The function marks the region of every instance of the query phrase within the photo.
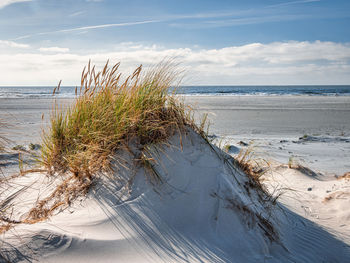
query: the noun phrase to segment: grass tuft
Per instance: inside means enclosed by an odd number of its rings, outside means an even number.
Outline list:
[[[271,200],[273,205],[276,203],[278,196],[273,198],[273,195],[269,193],[264,184],[262,178],[267,172],[271,170],[271,165],[269,161],[258,153],[254,145],[251,144],[247,147],[241,149],[238,155],[234,158],[234,162],[247,176],[249,180],[249,184],[245,186],[245,187],[249,194],[250,188],[256,189],[261,198],[269,204]]]
[[[108,68],[108,61],[102,71],[96,72],[95,67],[89,63],[88,67],[83,70],[81,81],[81,85],[74,104],[68,110],[64,111],[56,106],[51,117],[51,127],[44,135],[44,144],[42,150],[42,157],[43,163],[51,172],[64,172],[69,170],[78,176],[86,176],[100,170],[108,168],[112,154],[136,137],[140,145],[148,145],[163,141],[176,131],[183,130],[184,126],[193,125],[193,119],[184,104],[179,101],[170,90],[172,84],[178,76],[178,72],[171,62],[163,62],[143,75],[141,65],[121,83],[121,73],[117,73],[120,63]],[[203,124],[197,129],[202,131]]]
[[[249,145],[246,149],[241,149],[239,153],[235,159],[239,167],[258,184],[261,184],[261,177],[269,170],[270,166],[270,162],[266,159],[260,156],[259,155],[256,151],[255,147],[253,145]]]
[[[168,138],[177,132],[182,133],[189,127],[193,129],[206,138],[206,116],[198,127],[195,123],[193,111],[191,107],[185,105],[181,99],[175,93],[176,89],[172,86],[178,78],[180,73],[175,64],[166,60],[144,73],[141,65],[132,74],[122,79],[122,74],[118,72],[120,62],[110,67],[107,62],[102,71],[97,71],[95,66],[90,63],[82,72],[80,88],[76,88],[76,97],[73,103],[65,109],[54,104],[48,129],[43,131],[43,139],[40,162],[45,167],[39,171],[47,171],[52,176],[60,174],[61,183],[45,198],[39,198],[34,206],[27,212],[25,217],[18,221],[3,221],[7,224],[0,225],[0,233],[7,230],[8,226],[19,223],[35,223],[46,219],[52,215],[58,208],[63,209],[67,207],[77,198],[84,195],[88,192],[96,177],[106,171],[113,171],[112,165],[119,153],[129,149],[137,162],[143,167],[150,182],[157,183],[162,181],[161,176],[155,168],[156,160],[149,149],[154,145],[161,143],[165,143]],[[54,90],[53,94],[59,92],[61,81]],[[130,150],[135,148],[135,153]],[[28,172],[24,170],[21,174]]]
[[[151,146],[160,143],[165,143],[168,138],[178,131],[180,134],[190,127],[207,139],[205,130],[207,119],[205,115],[199,126],[195,125],[193,110],[182,101],[175,93],[176,89],[172,86],[178,78],[180,73],[174,63],[167,61],[161,63],[144,73],[141,65],[137,67],[133,73],[122,80],[122,74],[118,72],[119,63],[109,67],[108,62],[100,72],[89,62],[82,72],[80,89],[76,88],[76,97],[74,103],[66,109],[61,108],[55,103],[51,116],[49,128],[43,132],[43,143],[41,149],[41,162],[50,175],[61,174],[65,179],[49,197],[37,201],[36,205],[29,212],[23,223],[34,223],[46,219],[59,207],[67,207],[77,197],[86,194],[97,175],[110,170],[113,161],[120,150],[130,149],[129,145],[132,144],[140,154],[135,154],[135,161],[139,162],[145,170],[149,180],[156,183],[162,181],[160,175],[154,167],[155,159],[147,149]],[[54,94],[60,90],[60,83],[54,90]]]

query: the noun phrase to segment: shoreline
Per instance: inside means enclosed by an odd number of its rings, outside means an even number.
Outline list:
[[[270,157],[286,164],[292,155],[312,168],[330,174],[341,175],[345,172],[350,171],[350,166],[346,163],[350,156],[350,144],[343,140],[350,137],[350,123],[348,119],[350,115],[350,97],[302,96],[202,96],[184,96],[184,101],[198,110],[194,117],[198,119],[200,114],[207,113],[210,122],[209,133],[218,137],[217,141],[222,140],[235,145],[241,141],[253,141],[272,156]],[[13,141],[9,146],[35,144],[40,143],[42,130],[48,123],[50,114],[55,99],[33,98],[8,99],[0,98],[0,117],[11,126],[6,129],[0,131],[8,134],[7,138]],[[66,105],[73,101],[72,99],[57,99],[57,104]],[[298,141],[304,135],[316,137],[314,141]],[[44,113],[44,120],[40,119]]]

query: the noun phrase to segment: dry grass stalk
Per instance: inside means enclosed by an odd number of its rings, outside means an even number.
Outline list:
[[[182,130],[185,125],[193,125],[193,119],[186,106],[177,99],[173,94],[169,94],[170,88],[177,75],[171,63],[164,63],[159,65],[145,74],[142,74],[142,66],[138,67],[124,82],[120,83],[121,74],[117,74],[119,62],[110,69],[107,62],[102,71],[96,74],[95,67],[89,64],[82,74],[80,91],[74,105],[64,112],[56,107],[51,118],[51,127],[49,131],[44,133],[44,146],[42,150],[43,164],[53,172],[64,172],[69,170],[78,176],[88,176],[96,171],[108,168],[110,156],[123,145],[135,137],[139,138],[140,144],[144,145],[162,142],[176,131]]]
[[[345,173],[341,176],[337,177],[338,180],[342,179],[346,179],[349,180],[350,178],[350,172],[347,172]]]
[[[69,206],[74,199],[83,194],[86,194],[88,190],[91,185],[91,180],[86,180],[82,182],[74,176],[71,176],[66,179],[46,198],[37,202],[35,207],[30,210],[26,218],[21,222],[31,224],[42,221],[46,219],[53,214],[58,207],[65,206]]]
[[[245,149],[241,149],[239,153],[235,159],[240,168],[248,175],[252,177],[255,181],[259,182],[261,181],[261,177],[267,172],[270,165],[269,161],[264,158],[259,156],[256,151],[254,147],[255,146],[250,145]]]
[[[51,175],[58,173],[67,178],[46,198],[38,201],[21,223],[34,223],[46,219],[58,208],[68,206],[76,197],[86,194],[90,187],[94,178],[99,172],[108,171],[115,154],[122,149],[126,149],[128,144],[136,142],[141,155],[134,158],[145,168],[151,182],[158,182],[162,180],[153,167],[154,158],[147,150],[147,146],[164,142],[176,132],[183,132],[187,125],[205,137],[206,117],[199,126],[195,126],[192,109],[184,104],[175,94],[175,90],[171,86],[179,75],[174,64],[170,62],[161,63],[144,74],[141,65],[122,82],[120,73],[118,73],[120,62],[109,68],[108,61],[100,73],[89,63],[82,73],[80,89],[76,89],[77,96],[73,105],[66,110],[60,109],[55,104],[51,117],[51,127],[43,133],[42,163]],[[60,83],[54,91],[59,91]]]
[[[0,205],[0,229],[0,233],[4,232],[10,229],[12,224],[3,220],[4,208]],[[5,135],[0,133],[0,154],[4,152],[6,144],[9,142],[7,138],[4,136]],[[5,122],[0,119],[0,129],[6,128],[7,127],[5,123]],[[0,180],[0,191],[3,191],[3,185],[5,182],[5,180]],[[4,258],[3,257],[1,249],[0,252],[0,259]],[[2,203],[3,200],[0,200],[0,204]],[[1,170],[1,166],[0,168],[0,172],[2,172]]]
[[[238,155],[234,159],[235,164],[239,166],[242,170],[248,177],[249,181],[249,185],[245,188],[249,191],[250,188],[254,188],[258,190],[257,192],[259,193],[261,198],[266,201],[269,200],[275,203],[278,197],[273,197],[267,190],[262,181],[262,176],[267,173],[270,169],[270,162],[266,159],[262,157],[257,153],[255,148],[253,145],[249,145],[246,149],[241,149]]]
[[[54,106],[50,121],[51,125],[48,130],[43,132],[43,146],[41,150],[41,161],[48,175],[61,174],[63,180],[50,195],[42,199],[38,199],[34,207],[28,211],[27,216],[22,220],[13,220],[4,216],[0,232],[6,231],[13,225],[24,223],[32,224],[46,219],[54,213],[57,209],[69,206],[74,199],[87,193],[95,177],[100,172],[108,170],[116,152],[127,148],[129,143],[136,143],[140,153],[135,158],[145,169],[152,182],[157,182],[162,179],[153,166],[154,159],[148,149],[149,145],[165,142],[167,138],[175,133],[184,131],[186,126],[190,126],[204,137],[205,118],[199,126],[195,126],[192,109],[184,104],[175,94],[175,90],[171,86],[178,76],[178,72],[171,62],[163,62],[146,73],[142,74],[142,66],[138,67],[125,81],[121,82],[121,75],[118,71],[120,63],[115,64],[112,68],[108,66],[108,61],[100,72],[96,72],[95,67],[89,63],[82,73],[80,90],[76,89],[77,96],[73,105],[66,110]],[[53,94],[59,91],[61,80],[59,84],[54,90]]]

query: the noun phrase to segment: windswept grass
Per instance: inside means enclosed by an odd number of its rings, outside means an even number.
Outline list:
[[[153,158],[148,150],[150,146],[164,142],[178,131],[181,135],[189,126],[206,138],[205,127],[205,116],[199,126],[195,125],[192,109],[184,104],[175,94],[174,84],[178,79],[180,73],[172,62],[163,62],[144,73],[140,65],[131,75],[124,77],[118,71],[119,63],[109,67],[108,62],[100,72],[89,63],[82,71],[80,88],[76,88],[76,98],[72,105],[65,109],[61,108],[55,104],[51,115],[49,128],[43,131],[43,142],[41,150],[41,163],[50,175],[60,174],[61,183],[46,197],[38,199],[36,203],[21,220],[8,222],[6,226],[25,222],[30,224],[44,220],[53,214],[57,209],[69,206],[77,197],[85,195],[89,190],[94,179],[103,172],[112,169],[112,163],[117,157],[117,153],[123,150],[130,152],[134,157],[135,161],[147,171],[147,175],[152,182],[157,182],[161,181],[160,175],[153,169]],[[130,145],[138,150],[134,152],[130,150]],[[60,83],[53,93],[59,90]]]
[[[57,184],[49,194],[44,197],[38,197],[33,207],[18,220],[12,220],[6,216],[2,219],[6,223],[0,226],[0,233],[13,225],[24,223],[32,224],[46,219],[60,208],[68,207],[78,197],[86,194],[89,190],[95,177],[99,176],[101,172],[110,170],[113,161],[120,150],[128,151],[139,165],[144,168],[150,181],[157,182],[161,181],[161,176],[154,167],[155,160],[150,149],[156,144],[166,142],[168,138],[177,132],[181,135],[179,145],[182,145],[181,134],[189,127],[199,133],[218,156],[221,157],[210,142],[206,132],[207,115],[204,115],[199,125],[195,124],[191,108],[185,105],[174,93],[173,85],[179,76],[179,72],[173,64],[168,62],[163,63],[144,73],[140,65],[131,75],[124,77],[118,72],[119,63],[109,67],[108,61],[102,70],[98,71],[89,63],[82,73],[81,78],[81,87],[76,89],[76,98],[73,104],[66,109],[61,108],[55,104],[51,115],[49,128],[43,132],[43,144],[41,150],[41,162],[51,175],[60,174]],[[250,179],[247,187],[252,186],[259,189],[264,193],[264,197],[268,195],[260,181],[263,170],[256,168],[257,162],[251,147],[244,152],[240,153],[236,161],[230,164],[238,164]],[[263,222],[264,218],[259,218],[267,232],[271,232],[269,222]],[[53,93],[59,90],[59,84]],[[242,210],[249,211],[244,206]]]
[[[234,159],[234,163],[241,168],[243,172],[247,175],[249,180],[249,184],[246,188],[248,191],[252,188],[257,190],[257,193],[259,193],[261,198],[262,198],[266,201],[269,200],[275,203],[278,197],[274,199],[272,195],[268,192],[263,183],[262,180],[263,175],[267,173],[270,169],[270,162],[265,158],[258,153],[256,148],[254,145],[250,145],[247,147],[241,149],[239,153]]]
[[[0,120],[0,157],[2,157],[1,155],[5,153],[6,153],[7,149],[8,146],[11,141],[6,137],[6,131],[9,127],[9,126],[6,122],[1,119]],[[1,168],[2,164],[0,162],[0,173],[2,176],[2,172],[3,172]],[[1,186],[1,180],[0,182],[0,188]],[[1,191],[1,187],[0,189]]]
[[[239,166],[247,175],[251,176],[254,180],[255,181],[260,182],[260,178],[267,172],[270,165],[269,161],[258,154],[254,145],[249,145],[246,149],[241,149],[239,153],[235,159],[237,162]]]
[[[34,208],[29,211],[26,219],[22,220],[23,223],[34,223],[45,219],[51,215],[58,207],[67,206],[77,197],[87,193],[95,177],[103,171],[108,171],[119,150],[126,150],[130,152],[130,144],[137,148],[134,158],[142,166],[152,173],[147,173],[151,181],[156,182],[162,181],[160,176],[154,171],[152,161],[154,160],[147,151],[148,147],[155,144],[164,142],[176,132],[182,133],[186,127],[190,127],[206,138],[206,134],[204,131],[206,118],[204,117],[200,125],[195,125],[192,111],[190,107],[184,105],[175,94],[175,90],[172,86],[179,76],[179,72],[174,64],[170,62],[163,62],[145,73],[143,73],[141,65],[129,76],[122,79],[122,75],[118,71],[119,63],[109,67],[107,62],[103,69],[97,72],[95,67],[90,64],[82,72],[80,89],[76,88],[76,98],[73,104],[67,109],[63,109],[55,105],[51,116],[49,129],[43,132],[43,144],[41,150],[42,163],[52,176],[58,173],[63,175],[63,182],[46,198],[38,201]],[[59,84],[53,93],[59,90]]]
[[[162,63],[144,74],[140,65],[131,75],[126,77],[125,81],[121,82],[122,75],[118,71],[120,63],[108,68],[108,61],[102,71],[96,72],[95,67],[89,64],[82,72],[80,89],[76,91],[77,97],[73,106],[65,111],[56,106],[51,117],[51,127],[44,134],[44,144],[42,150],[42,159],[45,166],[52,172],[64,172],[68,170],[79,177],[90,177],[94,172],[108,168],[113,153],[127,144],[131,140],[137,140],[140,146],[162,142],[176,131],[180,131],[187,125],[193,126],[193,119],[190,112],[170,91],[171,86],[178,76],[178,72],[172,63]]]
[[[3,202],[4,201],[0,199],[0,233],[4,231],[8,230],[10,225],[7,222],[3,223],[3,219],[2,221],[4,210],[5,210],[2,204]],[[0,133],[0,156],[3,152],[4,154],[6,144],[9,142],[7,138],[5,137],[3,133]],[[0,193],[2,193],[4,184],[4,182],[3,178],[0,178]],[[3,122],[0,118],[0,129],[7,128],[7,126],[4,121]],[[0,249],[0,259],[4,258],[3,257],[3,253]],[[0,175],[2,173],[1,166],[0,167]]]

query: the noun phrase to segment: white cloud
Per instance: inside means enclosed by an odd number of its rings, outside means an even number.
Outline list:
[[[41,52],[49,52],[60,53],[64,53],[69,52],[69,48],[53,47],[42,47],[38,49]]]
[[[2,74],[0,85],[56,85],[59,79],[63,79],[63,85],[78,85],[81,71],[90,58],[98,67],[103,65],[107,59],[111,59],[111,63],[122,61],[122,70],[130,73],[134,67],[142,64],[146,67],[166,57],[174,57],[180,62],[187,73],[186,84],[229,85],[235,85],[250,84],[254,85],[303,84],[350,84],[350,44],[343,44],[331,42],[292,42],[276,42],[267,44],[255,43],[239,46],[232,46],[219,49],[192,49],[188,48],[168,49],[156,46],[144,46],[133,43],[123,43],[123,49],[119,51],[86,52],[82,55],[73,52],[56,54],[44,53],[19,53],[10,55],[6,53],[0,53],[0,70]]]
[[[23,2],[28,2],[33,0],[0,0],[0,9],[1,9],[9,5],[16,3]]]
[[[29,48],[30,46],[26,44],[16,43],[18,42],[4,40],[0,40],[0,48],[1,46],[5,47],[18,48]]]

